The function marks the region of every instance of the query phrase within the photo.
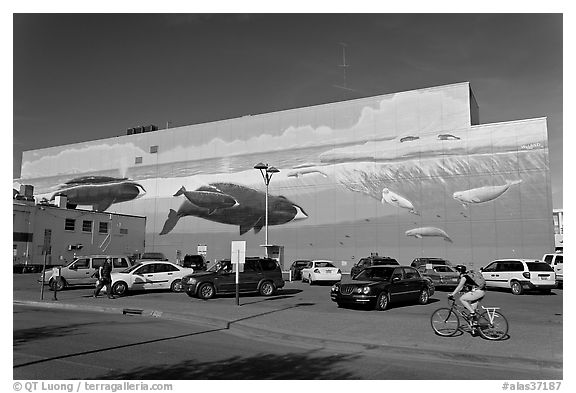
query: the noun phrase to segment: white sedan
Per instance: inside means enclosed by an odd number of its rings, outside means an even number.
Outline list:
[[[302,282],[308,281],[310,285],[316,282],[324,281],[325,282],[333,282],[341,280],[341,270],[334,265],[332,261],[326,260],[314,260],[309,262],[301,271],[302,277]]]
[[[111,274],[112,282],[112,292],[120,296],[125,295],[127,291],[165,289],[169,289],[175,292],[182,291],[181,278],[195,271],[191,268],[183,267],[167,261],[147,261],[138,263],[125,270]]]

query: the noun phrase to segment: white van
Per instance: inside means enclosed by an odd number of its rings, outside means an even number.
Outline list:
[[[556,280],[559,286],[563,286],[563,253],[544,254],[542,260],[550,265],[554,269],[556,276]]]
[[[118,272],[124,270],[133,265],[133,264],[127,255],[90,255],[86,256],[78,256],[69,264],[60,268],[59,277],[54,277],[51,271],[47,271],[44,278],[44,282],[48,281],[48,285],[52,286],[55,282],[57,286],[57,290],[61,290],[67,287],[76,286],[94,285],[96,281],[95,274],[104,263],[107,258],[111,258],[112,262],[112,272]],[[39,281],[43,280],[41,274]]]

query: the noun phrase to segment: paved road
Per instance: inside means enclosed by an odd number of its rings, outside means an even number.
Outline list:
[[[497,365],[473,365],[441,360],[422,360],[401,356],[390,356],[377,350],[347,351],[334,351],[317,346],[285,345],[254,340],[230,334],[223,328],[208,328],[194,324],[132,316],[15,306],[14,311],[14,380],[76,379],[170,380],[277,379],[362,379],[366,380],[409,379],[510,379],[513,372],[515,379],[560,378],[559,374],[536,374],[532,371],[515,370]]]
[[[330,286],[311,286],[298,282],[288,283],[282,292],[273,297],[241,296],[241,306],[236,306],[234,295],[203,301],[180,293],[160,292],[138,293],[115,300],[90,298],[91,288],[72,289],[58,293],[58,302],[51,301],[52,292],[45,292],[44,306],[74,307],[83,310],[99,308],[107,311],[128,308],[160,311],[163,319],[182,319],[209,322],[211,326],[225,327],[232,333],[260,341],[265,340],[288,345],[315,345],[319,347],[349,351],[368,351],[405,356],[411,354],[415,361],[442,359],[446,361],[463,361],[496,364],[507,367],[515,367],[520,371],[509,373],[508,378],[523,374],[526,370],[532,370],[530,376],[555,379],[561,377],[562,365],[562,314],[563,294],[561,290],[554,290],[552,295],[545,296],[537,294],[514,296],[508,292],[489,291],[485,304],[500,306],[510,322],[509,336],[506,341],[490,342],[465,333],[452,338],[444,338],[433,335],[428,319],[433,310],[446,304],[446,292],[437,291],[427,306],[401,305],[384,312],[368,311],[361,309],[338,308],[329,298]],[[35,280],[38,275],[14,275],[14,299],[30,302],[39,300],[39,287]]]

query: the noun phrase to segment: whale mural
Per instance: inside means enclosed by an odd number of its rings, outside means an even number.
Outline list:
[[[452,243],[452,240],[445,231],[439,228],[433,227],[421,227],[417,228],[411,229],[405,232],[405,236],[414,237],[418,239],[422,239],[424,237],[441,237],[446,241]]]
[[[269,185],[269,218],[273,242],[285,246],[285,260],[316,258],[353,261],[372,252],[386,252],[406,264],[415,257],[432,254],[450,259],[477,262],[513,255],[531,256],[549,247],[553,229],[549,218],[550,202],[547,118],[530,119],[481,125],[469,84],[464,83],[274,112],[215,122],[174,127],[166,131],[127,135],[24,152],[21,183],[33,185],[36,198],[67,194],[69,203],[90,205],[97,210],[146,217],[146,248],[162,251],[174,260],[177,251],[195,253],[196,244],[208,244],[209,259],[229,257],[230,241],[242,234],[251,255],[261,254],[262,236],[256,236],[265,224],[265,186],[254,164],[266,161],[280,170]]]
[[[206,191],[202,190],[192,191],[187,191],[183,185],[182,187],[174,196],[184,195],[191,203],[197,206],[208,209],[208,215],[213,214],[218,209],[224,209],[233,207],[238,205],[238,202],[232,197],[221,192],[220,190],[216,191]]]
[[[419,214],[415,209],[413,204],[407,199],[391,191],[387,188],[382,189],[382,197],[381,202],[390,204],[390,205],[409,210],[409,212],[414,214],[419,215]]]
[[[491,201],[499,197],[507,191],[512,186],[521,183],[523,180],[515,180],[513,181],[507,181],[505,185],[491,186],[487,186],[461,191],[457,191],[453,193],[453,198],[461,203],[465,207],[472,204],[477,204]]]
[[[201,218],[220,223],[239,226],[239,232],[241,236],[253,228],[257,234],[265,224],[265,193],[245,186],[229,183],[213,183],[203,186],[192,192],[181,190],[175,195],[185,195],[186,199],[177,211],[171,208],[160,235],[168,234],[176,225],[180,218],[190,216]],[[308,218],[308,216],[302,208],[282,196],[268,195],[269,208],[268,217],[268,225],[279,225]],[[202,207],[195,203],[200,202]],[[231,205],[232,201],[236,202]]]
[[[70,205],[91,205],[94,210],[100,212],[106,211],[112,204],[117,203],[130,201],[143,196],[146,192],[142,185],[127,178],[119,178],[104,176],[85,176],[70,180],[59,187],[59,190],[52,195],[50,199],[52,202],[56,196],[65,195]]]

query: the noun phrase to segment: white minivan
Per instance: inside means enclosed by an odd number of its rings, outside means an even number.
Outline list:
[[[487,288],[509,288],[516,295],[520,295],[526,290],[538,290],[544,293],[550,293],[551,289],[556,288],[556,280],[554,270],[551,266],[544,262],[538,260],[518,259],[503,259],[494,261],[480,270],[486,282]]]
[[[542,260],[550,265],[554,269],[556,276],[556,280],[559,286],[563,286],[563,253],[554,253],[550,254],[544,254]]]

